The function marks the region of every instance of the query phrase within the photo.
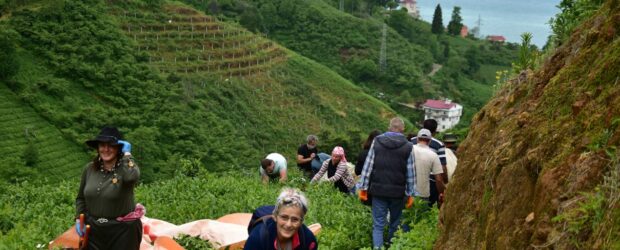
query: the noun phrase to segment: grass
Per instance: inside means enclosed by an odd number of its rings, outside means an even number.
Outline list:
[[[496,72],[505,70],[509,70],[510,68],[511,67],[507,66],[488,64],[482,64],[480,68],[476,74],[474,75],[474,79],[478,79],[481,83],[489,85],[492,85],[497,82],[496,77]]]

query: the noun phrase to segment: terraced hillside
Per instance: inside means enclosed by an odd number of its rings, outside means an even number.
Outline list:
[[[60,129],[67,139],[79,148],[105,124],[117,125],[134,146],[134,155],[144,171],[143,180],[147,182],[174,175],[180,168],[201,166],[212,171],[239,170],[253,172],[258,164],[258,159],[271,152],[280,152],[292,160],[298,147],[308,134],[317,134],[321,139],[321,150],[328,151],[335,145],[345,146],[347,153],[355,155],[369,130],[386,128],[388,118],[397,115],[394,111],[330,69],[250,32],[235,24],[218,21],[178,2],[168,2],[158,5],[136,0],[110,4],[75,1],[42,1],[36,6],[27,5],[14,11],[0,22],[0,26],[15,33],[20,70],[5,86],[53,126]]]
[[[63,134],[55,127],[43,118],[29,106],[17,99],[12,91],[0,83],[0,134],[2,138],[0,142],[0,173],[5,176],[9,176],[10,180],[18,180],[31,175],[52,180],[58,180],[65,177],[73,177],[78,175],[83,165],[88,159],[87,154],[76,144],[64,138]]]
[[[167,73],[187,73],[212,75],[216,74],[229,77],[236,76],[245,76],[267,71],[273,65],[286,60],[286,54],[281,47],[275,46],[273,42],[251,33],[239,26],[217,21],[215,17],[207,16],[194,9],[180,5],[165,5],[160,12],[155,12],[142,10],[129,11],[113,7],[111,11],[120,20],[123,30],[131,38],[138,43],[137,51],[147,51],[149,55],[148,61],[153,64],[161,71]]]

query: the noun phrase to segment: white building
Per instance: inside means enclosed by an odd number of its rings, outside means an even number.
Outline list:
[[[462,114],[463,107],[456,103],[450,102],[452,101],[448,99],[444,100],[437,100],[427,99],[423,106],[425,113],[425,119],[435,119],[438,124],[437,131],[441,132],[454,127],[459,121]]]
[[[417,6],[417,1],[415,0],[402,0],[398,2],[400,7],[402,8],[406,8],[409,15],[410,15],[415,18],[419,18],[419,10]]]

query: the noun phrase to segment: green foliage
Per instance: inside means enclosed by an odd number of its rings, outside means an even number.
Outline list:
[[[368,59],[360,59],[356,60],[351,60],[351,63],[348,64],[347,67],[349,71],[352,75],[355,82],[370,82],[374,80],[377,76],[378,72],[378,68],[377,64],[373,61]]]
[[[133,153],[143,170],[143,181],[148,183],[161,178],[170,178],[177,174],[194,176],[200,173],[196,168],[198,161],[210,171],[250,168],[255,169],[255,160],[271,152],[280,152],[292,158],[298,145],[309,132],[318,134],[323,130],[343,132],[327,134],[337,140],[356,147],[361,141],[356,133],[365,132],[383,125],[385,121],[379,115],[391,116],[394,112],[330,70],[296,56],[289,58],[286,51],[270,42],[269,48],[251,51],[256,54],[267,54],[271,51],[279,51],[276,63],[264,65],[261,74],[246,78],[238,77],[222,78],[215,71],[206,74],[164,73],[157,71],[149,61],[154,50],[143,50],[147,45],[154,46],[146,39],[134,40],[126,36],[121,26],[130,19],[132,25],[150,25],[156,13],[164,13],[164,9],[189,8],[178,4],[150,5],[146,2],[128,1],[110,5],[100,3],[73,1],[58,1],[53,4],[42,3],[40,8],[27,8],[13,12],[7,24],[19,33],[17,58],[21,66],[10,86],[11,90],[0,92],[14,106],[32,107],[35,111],[27,114],[45,121],[37,124],[46,129],[62,128],[56,137],[66,139],[57,146],[50,146],[52,134],[47,132],[45,138],[36,138],[40,159],[37,165],[42,173],[56,172],[65,174],[50,175],[50,180],[78,175],[80,167],[88,161],[83,141],[93,137],[104,124],[113,124],[119,127],[134,146]],[[372,81],[368,72],[375,68],[374,61],[361,59],[352,64],[356,79]],[[11,137],[7,143],[18,142],[15,150],[4,146],[4,141],[0,142],[0,152],[9,153],[10,159],[19,159],[26,148],[26,140]],[[218,1],[219,7],[225,13],[247,10],[251,12],[253,5],[241,4],[234,1]],[[9,134],[19,133],[24,129],[11,119],[0,130]],[[246,36],[231,36],[229,42],[265,41],[246,32]],[[223,29],[241,29],[230,24],[216,22]],[[352,37],[356,44],[363,45],[365,38],[359,35]],[[178,67],[170,60],[161,67],[167,69]],[[12,112],[8,108],[6,116],[14,116],[25,111]],[[21,172],[12,177],[6,172],[6,179],[24,176]],[[296,11],[295,5],[287,5],[291,13]],[[231,53],[215,48],[216,53]],[[192,158],[190,163],[180,161]],[[207,4],[199,0],[196,4]],[[341,98],[344,92],[348,98]]]
[[[505,71],[497,71],[496,74],[496,82],[493,86],[494,92],[496,92],[501,89],[503,88],[503,87],[508,81],[511,76],[511,74],[509,74],[508,70],[503,70]]]
[[[0,154],[4,155],[0,161],[0,180],[12,182],[28,179],[46,178],[51,181],[56,181],[78,175],[80,167],[89,159],[80,147],[65,138],[64,134],[53,126],[50,122],[44,119],[26,103],[22,102],[9,88],[0,83],[0,134],[4,135],[0,143]],[[30,65],[23,64],[22,70],[29,70]],[[14,79],[18,80],[21,76],[17,75]]]
[[[442,34],[444,31],[443,20],[442,16],[442,12],[440,4],[437,4],[433,15],[432,26],[432,33],[437,34]]]
[[[617,245],[618,241],[616,236],[620,233],[620,218],[618,214],[620,203],[620,171],[619,156],[615,146],[611,145],[600,145],[607,148],[605,151],[610,159],[608,166],[608,170],[604,177],[602,182],[591,192],[583,192],[578,196],[567,206],[561,209],[559,213],[551,221],[563,224],[562,237],[567,237],[572,247],[583,248],[589,246],[596,245],[604,249],[614,249],[613,245]],[[615,130],[620,122],[620,119],[614,119],[611,129]],[[605,134],[611,134],[611,132],[605,130]]]
[[[321,248],[330,249],[355,249],[371,245],[372,218],[369,207],[363,205],[358,201],[356,196],[343,194],[334,189],[333,184],[325,183],[310,185],[295,168],[289,171],[289,182],[285,185],[274,183],[263,186],[254,168],[250,171],[224,172],[217,174],[204,171],[193,177],[180,176],[139,186],[136,190],[136,200],[147,207],[147,217],[161,219],[178,225],[200,219],[216,219],[226,214],[238,212],[250,213],[258,206],[273,204],[282,187],[286,186],[299,188],[304,191],[310,202],[309,211],[304,221],[307,225],[319,223],[323,226],[318,238]],[[45,245],[73,225],[74,201],[79,181],[74,179],[50,185],[39,183],[24,183],[0,186],[0,202],[12,205],[0,207],[0,245],[11,249],[32,248],[38,244]],[[437,209],[423,212],[421,205],[418,201],[416,210],[407,210],[404,214],[405,222],[412,225],[412,232],[396,236],[394,244],[404,246],[426,246],[434,241],[436,234]],[[183,235],[178,241],[188,249],[207,249],[207,242]],[[425,238],[418,238],[422,234]],[[28,233],[34,231],[38,234]]]
[[[420,45],[433,54],[434,58],[438,58],[438,44],[436,36],[431,32],[429,24],[413,18],[404,10],[394,11],[390,12],[390,15],[386,22],[387,24],[405,38],[412,43]]]
[[[480,49],[475,47],[470,47],[464,55],[468,63],[465,69],[465,73],[471,76],[477,72],[480,68],[482,64],[483,58],[481,58]]]
[[[26,166],[30,167],[34,167],[37,163],[39,160],[39,153],[35,145],[36,144],[30,140],[34,140],[30,138],[28,144],[25,149],[22,157]]]
[[[570,242],[577,248],[584,248],[583,242],[588,239],[580,238],[580,235],[589,235],[592,231],[598,227],[605,215],[606,203],[605,205],[606,198],[598,187],[593,194],[589,193],[584,193],[584,200],[580,201],[576,208],[565,211],[552,219],[553,222],[565,223],[568,227],[564,228],[569,235]]]
[[[561,11],[549,21],[553,33],[545,47],[551,45],[556,46],[565,42],[569,37],[577,26],[585,20],[590,17],[601,7],[604,2],[603,0],[562,0],[557,6]]]
[[[538,54],[538,50],[531,44],[532,34],[528,32],[521,34],[522,42],[519,48],[519,58],[517,62],[513,63],[513,73],[518,74],[524,70],[532,69],[537,66],[534,64],[536,63]]]
[[[460,12],[461,8],[458,6],[454,6],[452,13],[451,19],[447,27],[448,34],[457,36],[460,35],[460,32],[463,25],[462,22],[462,18],[460,14]]]
[[[327,1],[329,5],[324,4],[320,1],[304,1],[300,2],[259,0],[251,2],[263,18],[264,23],[260,24],[268,36],[286,47],[327,66],[346,78],[364,87],[365,92],[374,96],[382,95],[392,108],[405,113],[407,117],[420,117],[410,111],[403,111],[399,106],[396,99],[401,95],[403,89],[416,89],[410,93],[415,101],[443,96],[447,96],[458,102],[477,103],[467,111],[470,116],[485,103],[494,77],[494,71],[487,70],[488,67],[509,67],[516,56],[516,48],[508,46],[493,46],[484,41],[475,41],[458,37],[434,35],[430,24],[412,18],[403,10],[385,11],[385,16],[370,17],[366,16],[362,19],[343,14],[334,8],[340,8],[340,1]],[[380,71],[377,66],[381,41],[381,29],[383,22],[388,23],[386,57],[388,66],[385,71]],[[426,75],[430,71],[434,60],[444,64],[438,76],[429,81]],[[489,88],[481,94],[465,95],[466,89],[481,88]],[[486,86],[478,84],[474,87],[461,84],[463,78],[490,85]],[[244,13],[240,11],[226,16],[227,19],[238,20]],[[348,7],[362,2],[344,1],[344,11],[349,12]],[[486,64],[485,71],[480,69]],[[471,117],[463,117],[467,121]]]
[[[386,72],[380,72],[376,65],[379,60],[379,51],[381,40],[382,19],[361,19],[344,14],[332,7],[339,4],[332,1],[332,6],[321,1],[276,1],[258,0],[252,2],[263,19],[264,23],[259,24],[270,39],[274,39],[288,48],[317,61],[329,67],[348,79],[352,80],[370,87],[374,90],[397,94],[401,89],[388,83],[396,82],[399,77],[405,78],[405,82],[418,82],[422,72],[428,71],[432,64],[433,56],[426,47],[433,47],[433,40],[429,40],[416,32],[423,32],[426,27],[419,21],[415,22],[405,14],[399,11],[394,11],[393,15],[410,19],[406,27],[402,27],[401,31],[406,31],[411,23],[415,23],[413,32],[410,37],[415,39],[414,45],[408,42],[391,29],[388,29],[387,58],[388,66]],[[228,19],[237,20],[244,13],[239,12],[227,14]],[[346,0],[345,5],[350,4]]]
[[[180,159],[179,164],[180,165],[176,173],[177,177],[179,175],[189,177],[195,177],[202,173],[206,171],[203,164],[201,163],[199,159],[188,160],[186,159]]]
[[[399,230],[392,242],[390,249],[433,249],[433,245],[439,234],[439,231],[437,227],[439,215],[439,211],[435,205],[432,209],[429,209],[425,201],[416,200],[412,209],[408,209],[404,211],[403,216],[404,220],[403,223],[407,223],[410,227],[410,231],[406,232]]]
[[[180,245],[187,250],[202,250],[200,249],[209,250],[214,249],[209,243],[208,241],[203,240],[198,237],[192,237],[188,235],[181,235],[181,236],[176,239],[175,239],[179,244]]]
[[[15,43],[19,36],[14,30],[10,29],[5,29],[2,24],[0,27],[2,30],[0,33],[0,81],[5,81],[9,80],[18,72],[19,68],[19,64],[16,58],[16,45]]]
[[[255,32],[264,30],[264,28],[260,25],[264,23],[263,18],[256,8],[252,6],[252,7],[245,8],[240,17],[240,24],[247,28],[249,30]]]
[[[0,166],[4,166],[0,170],[0,175],[2,179],[0,183],[4,184],[4,182],[11,183],[17,183],[26,180],[32,179],[32,177],[36,175],[35,169],[31,167],[27,167],[24,162],[20,157],[5,157],[0,160]]]

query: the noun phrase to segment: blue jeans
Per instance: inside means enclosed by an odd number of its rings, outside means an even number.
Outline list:
[[[396,199],[373,197],[372,200],[372,205],[373,227],[372,233],[373,243],[373,248],[381,248],[384,242],[383,238],[383,234],[384,228],[386,224],[388,211],[390,215],[388,235],[387,243],[389,242],[398,228],[398,226],[400,223],[400,219],[405,203],[404,199],[400,198]]]

